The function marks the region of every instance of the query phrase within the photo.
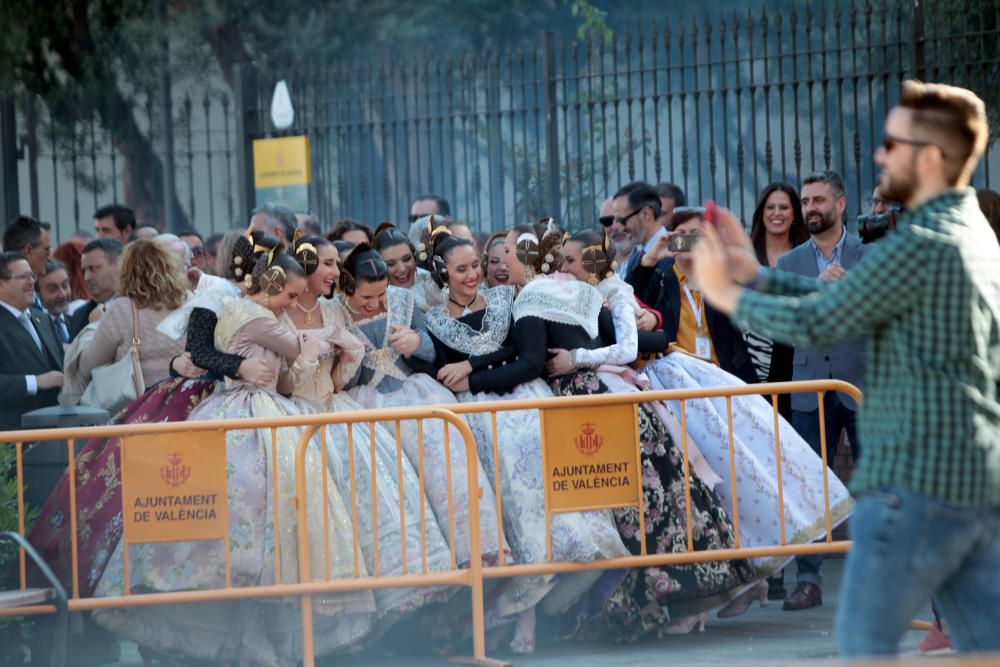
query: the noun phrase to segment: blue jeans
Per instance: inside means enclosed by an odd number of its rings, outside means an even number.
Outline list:
[[[860,497],[849,525],[854,545],[847,558],[840,602],[836,618],[836,632],[840,653],[848,658],[894,655],[911,619],[932,599],[941,612],[955,649],[962,651],[1000,651],[1000,508],[961,507],[903,489],[892,488]]]
[[[837,454],[841,431],[846,430],[856,460],[861,455],[856,430],[856,412],[847,408],[840,400],[835,391],[824,394],[825,425],[827,448],[827,464],[832,464]],[[819,424],[819,409],[811,411],[799,411],[793,410],[791,424],[803,439],[813,448],[817,455],[821,455],[821,446]],[[796,556],[796,562],[799,582],[811,583],[819,586],[823,583],[820,571],[823,560],[822,555]]]

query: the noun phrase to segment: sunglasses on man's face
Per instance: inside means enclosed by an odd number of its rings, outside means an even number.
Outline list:
[[[191,247],[191,251],[194,256],[202,256],[205,252],[205,248],[202,246],[195,246]]]
[[[911,138],[901,137],[885,132],[883,138],[882,147],[886,153],[890,153],[899,145],[908,145],[917,148],[921,148],[929,146],[937,146],[944,156],[944,150],[932,142]]]
[[[607,216],[603,216],[599,217],[599,221],[602,226],[606,228],[611,226],[614,222],[615,217],[612,215]]]

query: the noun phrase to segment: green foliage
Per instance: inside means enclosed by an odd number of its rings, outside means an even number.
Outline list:
[[[594,43],[602,42],[607,47],[612,46],[613,32],[606,22],[608,13],[599,9],[587,0],[563,0],[570,4],[572,15],[582,21],[576,32],[577,39],[584,40],[590,38]]]
[[[0,532],[10,531],[19,532],[18,517],[18,502],[16,468],[16,453],[15,448],[12,444],[0,443]],[[13,582],[10,580],[17,559],[18,549],[13,543],[6,540],[0,543],[0,590],[8,589]],[[25,532],[29,530],[38,513],[38,508],[28,508],[25,517]]]

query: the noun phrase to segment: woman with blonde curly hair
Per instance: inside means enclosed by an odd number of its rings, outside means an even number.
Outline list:
[[[156,327],[170,312],[180,307],[188,298],[187,280],[179,260],[152,239],[139,239],[127,245],[120,260],[118,277],[119,295],[108,307],[101,319],[90,345],[81,353],[78,370],[86,379],[94,369],[120,359],[129,353],[133,334],[133,315],[138,318],[140,368],[147,388],[170,375],[169,366],[171,359],[184,351],[184,340],[173,340],[157,331]]]

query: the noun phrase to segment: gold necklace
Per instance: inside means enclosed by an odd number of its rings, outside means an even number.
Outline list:
[[[310,309],[305,308],[300,302],[296,301],[296,307],[304,313],[305,313],[304,321],[306,325],[312,324],[314,320],[312,313],[316,311],[320,306],[320,302],[317,300],[316,304]]]

